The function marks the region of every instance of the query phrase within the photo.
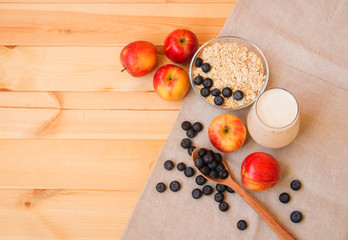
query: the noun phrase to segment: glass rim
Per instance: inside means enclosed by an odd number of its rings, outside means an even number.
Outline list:
[[[273,87],[275,88],[271,88],[263,92],[256,101],[255,104],[255,109],[257,118],[266,126],[273,129],[283,129],[287,128],[295,123],[295,122],[298,118],[299,114],[299,105],[297,100],[295,96],[288,90],[284,88],[280,87]],[[297,112],[296,116],[292,121],[291,123],[283,127],[274,127],[270,126],[263,121],[260,117],[258,113],[258,108],[257,108],[259,100],[263,94],[271,90],[275,90],[273,89],[280,89],[289,93],[295,100],[297,108]]]
[[[243,109],[255,103],[265,90],[269,80],[269,68],[267,60],[265,56],[259,47],[258,47],[253,43],[243,38],[235,36],[230,35],[227,35],[223,36],[219,36],[208,41],[201,45],[192,57],[189,68],[189,76],[191,85],[194,91],[199,98],[203,101],[207,103],[212,106],[220,109],[233,111]],[[265,64],[264,65],[265,80],[263,85],[259,93],[253,100],[246,104],[238,107],[236,108],[229,108],[218,106],[215,105],[208,102],[201,96],[200,95],[195,86],[193,82],[192,76],[193,72],[193,67],[194,61],[200,51],[210,43],[217,40],[222,39],[226,39],[224,38],[228,39],[229,38],[241,40],[249,44],[255,48],[257,50]]]

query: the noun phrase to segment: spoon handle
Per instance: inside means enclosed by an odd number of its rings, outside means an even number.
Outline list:
[[[254,198],[244,189],[235,182],[232,178],[228,178],[225,184],[226,185],[230,187],[246,201],[259,215],[268,225],[279,238],[283,240],[295,240],[295,239],[277,220],[267,209]]]

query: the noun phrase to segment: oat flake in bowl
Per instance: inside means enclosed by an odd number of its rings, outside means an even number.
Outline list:
[[[207,102],[217,107],[233,110],[241,109],[252,104],[264,90],[268,81],[268,67],[267,62],[262,52],[253,44],[241,38],[233,37],[220,37],[212,40],[204,44],[196,53],[191,62],[190,69],[190,77],[192,86],[197,94]],[[200,94],[204,84],[195,85],[194,80],[195,76],[200,76],[204,79],[210,78],[213,82],[213,86],[209,87],[210,91],[217,88],[220,92],[219,101],[214,102],[214,97],[211,93],[205,97]],[[201,67],[194,66],[197,58],[203,59],[203,63],[210,63],[210,71],[204,72]],[[221,94],[222,90],[227,87],[235,94],[229,97],[225,97]],[[240,100],[240,93],[243,92],[243,96]],[[221,105],[221,98],[223,102]]]

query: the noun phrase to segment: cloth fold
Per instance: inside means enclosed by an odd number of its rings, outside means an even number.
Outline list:
[[[348,26],[348,2],[344,0],[330,1],[326,0],[314,1],[281,1],[239,0],[232,11],[219,35],[224,36],[230,35],[242,37],[256,44],[264,53],[269,63],[270,71],[270,79],[267,88],[280,87],[287,89],[296,96],[300,107],[301,128],[299,134],[293,143],[281,149],[267,149],[256,144],[248,134],[244,147],[235,152],[222,155],[227,161],[235,180],[240,183],[240,166],[244,158],[251,153],[260,151],[269,153],[277,159],[281,167],[281,175],[278,184],[269,190],[262,192],[249,192],[257,199],[298,239],[348,239],[348,194],[345,188],[348,181],[348,119],[348,109],[346,105],[348,98]],[[194,178],[186,178],[183,173],[175,169],[168,171],[163,168],[163,163],[170,158],[176,163],[183,162],[188,166],[192,166],[191,159],[186,150],[180,148],[180,140],[186,136],[180,125],[184,120],[202,122],[205,128],[192,140],[195,146],[213,148],[209,141],[207,130],[212,119],[223,113],[231,113],[239,117],[245,123],[249,108],[233,112],[220,110],[205,103],[191,90],[187,95],[167,140],[161,151],[125,230],[122,236],[122,240],[195,239],[276,239],[278,238],[256,213],[235,193],[225,193],[226,199],[230,206],[229,212],[220,212],[213,196],[204,196],[198,200],[193,199],[191,195],[192,190],[197,187]],[[155,189],[157,182],[165,182],[168,188],[172,180],[178,180],[182,185],[181,191],[175,193],[168,190],[160,194]],[[303,213],[304,219],[298,224],[290,222],[290,213],[296,209]],[[301,180],[302,188],[296,192],[290,189],[290,182],[294,179]],[[291,199],[289,203],[283,205],[278,198],[282,192],[290,193]],[[242,218],[248,223],[248,228],[243,231],[237,230],[236,223]],[[216,185],[208,181],[211,186]]]

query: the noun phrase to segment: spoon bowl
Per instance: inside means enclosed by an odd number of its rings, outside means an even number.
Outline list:
[[[225,179],[217,178],[213,178],[204,174],[197,168],[198,171],[207,179],[215,183],[221,184],[230,187],[248,203],[259,215],[268,225],[273,231],[280,239],[291,240],[295,239],[279,222],[267,209],[254,198],[243,188],[239,184],[233,180],[229,168],[222,158],[221,162],[225,168],[228,172],[228,177]],[[192,157],[193,165],[196,158],[199,158],[198,151],[202,148],[197,148],[192,152]]]

